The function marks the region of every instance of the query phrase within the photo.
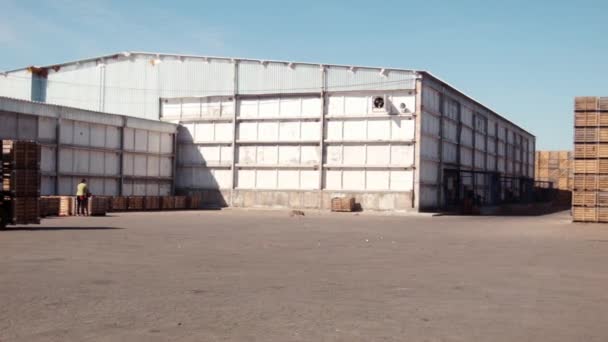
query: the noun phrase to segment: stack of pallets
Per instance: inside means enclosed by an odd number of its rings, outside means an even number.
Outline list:
[[[187,197],[185,196],[175,196],[174,199],[174,209],[182,210],[183,209],[187,209]]]
[[[574,172],[572,210],[574,222],[608,222],[608,97],[576,97],[575,102],[575,125]]]
[[[144,208],[144,197],[142,196],[128,196],[127,199],[127,210],[132,211],[142,211]]]
[[[127,201],[126,197],[118,196],[114,196],[116,197],[111,197],[109,207],[110,211],[116,211],[114,212],[121,211],[126,211],[127,209]]]
[[[144,206],[145,210],[159,210],[160,208],[160,197],[156,196],[146,196],[144,200]]]
[[[354,211],[355,207],[355,199],[352,197],[337,197],[331,199],[331,211],[338,212],[350,212]]]
[[[172,196],[162,196],[161,199],[161,209],[164,210],[171,210],[175,209],[175,198]]]
[[[188,196],[187,205],[188,209],[199,209],[201,206],[202,201],[202,197],[200,193],[196,194],[194,194],[190,196]]]
[[[11,198],[12,212],[12,217],[11,219],[13,224],[23,224],[40,223],[40,184],[41,180],[40,167],[40,163],[41,149],[39,143],[28,141],[2,140],[2,189],[3,193]]]
[[[88,199],[88,211],[89,215],[94,216],[105,216],[109,208],[109,204],[110,198],[105,196],[94,196]]]

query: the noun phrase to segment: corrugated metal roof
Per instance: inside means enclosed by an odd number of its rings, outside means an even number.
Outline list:
[[[138,56],[161,59],[166,58],[172,58],[183,63],[190,59],[195,59],[207,62],[213,61],[244,62],[243,79],[238,80],[244,84],[238,84],[239,91],[255,94],[268,87],[259,77],[276,85],[273,89],[277,92],[294,92],[293,88],[317,87],[320,82],[317,75],[300,75],[295,73],[289,78],[280,80],[272,76],[272,72],[260,76],[258,71],[247,69],[248,62],[254,62],[266,68],[270,67],[278,73],[282,71],[284,76],[285,68],[296,70],[298,66],[313,67],[325,67],[329,70],[336,69],[336,74],[328,73],[326,83],[330,91],[331,87],[342,91],[345,86],[352,87],[352,90],[362,89],[362,84],[371,83],[376,88],[382,90],[398,88],[394,84],[399,84],[400,89],[404,89],[406,84],[412,87],[416,79],[408,78],[406,74],[412,73],[419,77],[429,77],[445,85],[495,115],[533,136],[527,131],[476,100],[427,71],[395,68],[391,68],[315,63],[228,57],[128,51],[72,61],[33,69],[38,70],[45,70],[50,69],[57,71],[67,66],[89,63],[104,63],[109,61],[133,58]],[[143,91],[142,98],[163,97],[175,97],[169,96],[170,91],[160,86],[156,92],[152,88],[161,83],[158,78],[166,81],[161,70],[161,76],[156,75],[156,79],[147,79],[142,89],[131,89],[135,91]],[[221,94],[228,94],[233,84],[233,79],[224,79],[225,84],[209,83],[209,79],[205,78],[206,85],[200,84],[200,91],[212,91]],[[112,89],[108,89],[102,94],[104,98],[98,108],[109,109],[104,107],[111,104]],[[122,104],[131,101],[123,97],[130,95],[122,90],[116,91],[117,101]],[[141,99],[141,103],[130,103],[135,106],[134,110],[147,112],[152,110],[144,107],[139,108],[147,102]],[[349,79],[348,71],[358,70],[357,82]],[[187,89],[179,94],[185,96],[194,96],[201,95]],[[10,71],[4,72],[6,74],[21,72],[33,68],[27,67]],[[381,74],[387,79],[378,81],[377,74]],[[227,70],[216,70],[216,72],[227,74]],[[377,72],[375,81],[372,72]],[[114,75],[119,78],[125,75]],[[172,67],[171,72],[177,70]],[[278,64],[285,66],[279,68]],[[184,75],[184,80],[189,76]],[[301,89],[296,92],[306,91]],[[198,80],[192,80],[196,84]],[[90,102],[96,100],[92,98]]]

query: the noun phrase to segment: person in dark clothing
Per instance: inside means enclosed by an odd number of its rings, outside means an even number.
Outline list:
[[[85,179],[82,179],[80,183],[77,186],[77,191],[76,195],[77,199],[77,213],[75,213],[79,216],[88,216],[88,201],[89,193],[87,184]]]

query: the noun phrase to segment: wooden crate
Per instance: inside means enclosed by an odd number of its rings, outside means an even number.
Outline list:
[[[608,174],[608,159],[602,159],[598,160],[574,160],[574,173],[579,174]]]
[[[44,196],[40,198],[40,216],[42,217],[55,216],[59,216],[60,208],[60,198],[55,196]]]
[[[187,207],[187,197],[185,196],[175,196],[174,199],[174,209],[186,209]]]
[[[573,222],[598,222],[598,207],[576,207],[575,205],[572,209]]]
[[[540,181],[553,183],[553,187],[562,190],[572,190],[573,166],[573,155],[571,151],[537,151],[535,161],[535,180]]]
[[[175,209],[175,198],[172,196],[162,196],[161,199],[161,209],[164,210],[170,210]]]
[[[93,196],[88,199],[88,211],[89,215],[94,216],[105,216],[108,210],[109,206],[109,202],[110,198],[103,196]]]
[[[595,97],[576,97],[575,100],[575,110],[578,111],[597,111],[599,108],[599,98]]]
[[[575,130],[575,135],[574,139],[575,143],[591,143],[604,142],[608,142],[608,127],[576,127]]]
[[[599,207],[595,209],[597,210],[597,222],[606,223],[608,223],[608,207]]]
[[[38,197],[40,193],[41,175],[39,170],[16,169],[8,172],[3,172],[2,179],[2,191],[13,193],[13,196],[20,197]]]
[[[110,198],[110,211],[114,211],[118,212],[127,210],[127,198],[125,197],[119,196],[115,196]]]
[[[608,191],[608,175],[598,175],[584,174],[574,175],[573,189],[578,190],[599,190]]]
[[[608,126],[608,112],[579,112],[575,114],[575,127],[589,127]]]
[[[598,101],[599,110],[602,111],[608,111],[608,97],[600,97]]]
[[[187,208],[190,209],[200,209],[201,207],[202,201],[202,197],[200,193],[196,194],[194,194],[190,196],[187,197]]]
[[[572,204],[576,206],[595,207],[598,203],[598,199],[597,192],[593,191],[573,191]]]
[[[140,211],[144,209],[144,197],[142,196],[128,196],[127,199],[127,210],[132,211]]]
[[[352,197],[337,197],[331,199],[331,211],[338,212],[350,212],[354,211],[355,207],[355,199]]]
[[[12,219],[13,224],[40,224],[40,205],[38,197],[16,197],[11,200],[13,216]]]
[[[74,214],[75,197],[69,196],[60,196],[58,197],[59,201],[59,209],[58,216],[70,216]]]
[[[608,158],[608,144],[575,144],[574,157],[578,159],[593,158]]]
[[[159,210],[160,208],[160,197],[158,196],[146,196],[144,199],[144,209],[147,210]]]
[[[31,169],[35,170],[40,168],[41,147],[38,143],[31,141],[2,140],[2,161],[4,167],[9,167],[13,170],[18,169]]]

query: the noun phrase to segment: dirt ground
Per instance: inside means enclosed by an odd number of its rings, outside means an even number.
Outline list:
[[[290,217],[285,211],[221,211],[117,214],[98,218],[58,218],[44,220],[42,226],[15,228],[0,233],[0,341],[394,341],[608,341],[608,225],[570,224],[567,212],[541,217],[462,217],[380,216],[307,213],[306,217]]]

